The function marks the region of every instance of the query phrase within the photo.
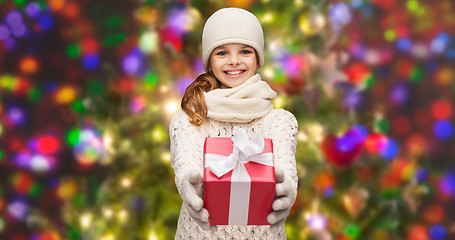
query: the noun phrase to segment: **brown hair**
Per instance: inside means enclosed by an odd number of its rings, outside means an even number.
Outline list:
[[[200,75],[187,87],[184,95],[181,102],[181,107],[187,114],[190,118],[189,122],[194,125],[198,126],[202,125],[205,120],[207,116],[207,107],[204,96],[203,92],[208,92],[219,87],[219,83],[215,76],[210,73],[205,73]]]

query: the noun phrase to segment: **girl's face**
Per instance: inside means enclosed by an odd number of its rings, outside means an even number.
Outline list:
[[[221,88],[230,88],[239,86],[255,74],[258,67],[257,59],[254,48],[244,44],[231,43],[225,44],[218,47],[213,50],[210,57],[210,63],[209,68],[221,83]]]

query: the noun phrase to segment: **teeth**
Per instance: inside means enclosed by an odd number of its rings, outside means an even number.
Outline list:
[[[227,71],[225,72],[229,75],[233,75],[242,73],[244,71]]]

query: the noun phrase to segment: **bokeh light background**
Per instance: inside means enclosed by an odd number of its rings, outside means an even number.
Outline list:
[[[266,64],[261,73],[280,95],[274,105],[289,109],[299,117],[318,112],[318,98],[333,98],[343,91],[339,104],[345,113],[337,116],[347,118],[355,112],[358,122],[370,122],[370,132],[362,125],[352,126],[364,135],[348,131],[338,142],[340,149],[351,149],[361,143],[365,152],[382,156],[386,165],[392,165],[391,177],[385,184],[395,184],[394,169],[399,172],[400,177],[429,183],[433,192],[419,209],[422,221],[402,220],[411,224],[402,239],[454,239],[455,162],[455,26],[455,1],[405,0],[288,1],[244,0],[216,1],[185,0],[165,1],[144,0],[138,1],[0,0],[0,239],[15,240],[36,240],[79,239],[80,234],[67,215],[75,210],[66,209],[64,202],[70,201],[79,206],[87,206],[101,182],[106,180],[120,153],[135,151],[141,143],[124,140],[133,138],[141,131],[130,127],[120,135],[116,132],[121,126],[146,125],[151,152],[137,152],[138,158],[152,156],[169,167],[169,156],[167,127],[172,114],[179,110],[179,102],[186,87],[198,75],[203,72],[200,54],[200,37],[205,19],[220,7],[237,6],[248,9],[257,15],[263,24],[266,36]],[[306,216],[308,226],[317,232],[315,239],[332,239],[323,231],[328,223],[324,215],[315,214]],[[315,188],[328,192],[336,181],[331,174],[324,173],[315,178]],[[322,70],[319,85],[325,92],[306,91],[312,80],[307,77],[316,65]],[[131,188],[131,178],[119,175],[119,190]],[[92,216],[77,216],[81,228],[90,226]],[[319,125],[310,130],[318,143],[324,137]],[[128,212],[106,210],[103,215],[107,217],[117,214],[119,218],[126,218]],[[356,239],[348,227],[337,239]],[[309,106],[301,111],[292,99],[304,99]],[[173,176],[168,174],[156,173],[172,186]],[[299,145],[312,137],[300,132]],[[158,227],[157,233],[152,232],[147,239],[158,239],[160,235]],[[77,179],[83,179],[92,188],[84,189]],[[171,187],[166,190],[175,198],[176,190]],[[178,214],[179,197],[172,211]],[[101,239],[116,239],[114,235],[107,234]],[[330,23],[331,34],[322,34]],[[295,232],[291,221],[288,232]],[[381,234],[375,239],[389,239]],[[135,202],[136,207],[142,204],[140,199]]]

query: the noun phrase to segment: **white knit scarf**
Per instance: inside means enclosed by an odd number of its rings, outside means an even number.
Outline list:
[[[216,89],[206,93],[204,93],[208,111],[208,118],[209,118],[225,122],[248,122],[260,117],[263,117],[271,111],[273,107],[271,100],[277,96],[276,92],[272,90],[268,84],[261,80],[260,74],[256,74],[240,85],[232,88],[224,89]]]

